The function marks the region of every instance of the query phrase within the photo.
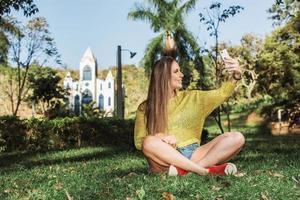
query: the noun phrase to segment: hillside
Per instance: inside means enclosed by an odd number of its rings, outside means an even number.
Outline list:
[[[148,80],[145,75],[143,68],[132,65],[123,65],[123,80],[125,87],[125,118],[132,118],[135,116],[135,112],[138,105],[145,99],[147,94]],[[0,87],[0,115],[10,114],[10,102],[4,98],[4,88]],[[78,80],[79,78],[79,70],[65,70],[61,69],[57,70],[57,74],[62,78],[61,83],[63,85],[63,80],[67,73],[70,72],[73,79]],[[22,118],[31,117],[32,114],[31,107],[25,103],[23,103],[20,108],[19,114]],[[107,69],[98,72],[98,78],[104,79],[106,76],[109,70]],[[117,67],[113,67],[109,69],[111,69],[116,82]],[[0,79],[4,78],[0,72]]]

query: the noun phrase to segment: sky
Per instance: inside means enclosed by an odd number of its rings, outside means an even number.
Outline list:
[[[116,56],[117,46],[121,45],[122,49],[127,49],[138,53],[134,58],[130,59],[130,54],[126,51],[122,51],[122,64],[132,64],[139,65],[145,51],[147,45],[151,39],[157,35],[150,28],[150,24],[143,21],[134,21],[126,19],[128,14],[133,8],[136,2],[145,3],[145,0],[52,0],[34,0],[40,11],[34,16],[44,16],[48,22],[50,27],[51,35],[55,40],[59,52],[62,58],[62,63],[70,69],[79,69],[79,62],[86,49],[90,47],[94,55],[97,59],[100,69],[108,68],[116,65]],[[226,0],[220,1],[224,9],[232,5],[239,5],[244,7],[244,10],[239,14],[223,23],[220,28],[220,41],[229,42],[233,44],[238,44],[242,36],[247,33],[252,33],[262,37],[269,33],[273,30],[272,21],[268,19],[269,15],[266,11],[272,5],[275,0]],[[198,14],[211,4],[212,0],[199,0],[196,6],[185,19],[188,28],[194,35],[197,39],[197,42],[202,46],[206,43],[209,47],[213,41],[209,36],[205,27],[200,23]]]

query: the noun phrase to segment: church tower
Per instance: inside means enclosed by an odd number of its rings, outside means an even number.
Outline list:
[[[105,79],[99,79],[97,76],[97,72],[98,68],[97,61],[92,52],[90,48],[87,48],[82,57],[79,66],[79,80],[75,82],[72,78],[70,73],[68,72],[64,80],[64,88],[68,89],[70,93],[69,97],[69,105],[70,109],[74,111],[78,115],[82,112],[82,105],[91,103],[93,101],[95,102],[94,107],[102,111],[105,111],[105,116],[113,116],[113,112],[115,108],[115,83],[113,75],[110,69]]]
[[[80,62],[80,67],[79,65],[80,71],[80,75],[79,79],[82,96],[82,100],[81,100],[83,104],[87,104],[91,102],[92,101],[96,101],[96,89],[97,69],[97,62],[90,48],[87,48]]]

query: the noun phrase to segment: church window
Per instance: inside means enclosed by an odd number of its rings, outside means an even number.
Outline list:
[[[108,106],[111,106],[111,97],[108,97]]]
[[[100,91],[102,91],[102,84],[100,84]]]
[[[104,110],[104,96],[101,94],[99,97],[99,108],[100,110]]]
[[[82,104],[87,104],[91,103],[93,99],[92,98],[92,94],[90,90],[87,89],[83,92],[82,97]]]
[[[79,115],[80,113],[80,99],[79,95],[76,95],[75,98],[75,104],[74,102],[75,106],[75,109],[74,110],[76,115]]]
[[[110,90],[111,86],[111,82],[108,83],[108,87]]]
[[[85,66],[83,70],[83,80],[92,80],[92,75],[91,68],[89,66]]]

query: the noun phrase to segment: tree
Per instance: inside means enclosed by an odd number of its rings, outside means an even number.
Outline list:
[[[12,18],[2,18],[0,22],[0,64],[7,65],[8,59],[8,55],[10,44],[8,36],[10,34],[16,34],[21,31],[17,29],[19,28],[15,26]]]
[[[215,62],[216,68],[216,81],[218,86],[219,84],[220,70],[218,66],[218,61],[217,61],[219,53],[219,34],[220,24],[225,22],[227,18],[232,17],[244,9],[243,7],[239,6],[231,6],[227,9],[225,9],[221,11],[221,8],[222,4],[218,2],[215,3],[212,3],[209,8],[209,11],[206,7],[205,9],[206,11],[206,15],[202,14],[204,13],[199,13],[200,18],[200,22],[203,22],[207,27],[207,31],[210,31],[209,36],[214,37],[215,43],[214,51],[214,55],[213,57]]]
[[[251,102],[253,98],[256,94],[255,91],[257,84],[258,77],[260,76],[259,69],[258,65],[257,67],[258,58],[263,46],[263,40],[260,38],[252,34],[245,34],[240,41],[241,43],[240,45],[232,46],[228,46],[227,48],[230,53],[233,57],[237,57],[241,66],[243,75],[242,77],[241,84],[244,90],[244,91],[239,90],[243,93],[241,95],[246,98],[248,102]]]
[[[17,10],[15,11],[23,10],[23,12],[24,16],[28,17],[38,12],[38,8],[36,6],[33,2],[33,0],[1,0],[0,9],[0,64],[6,64],[7,60],[7,56],[9,48],[9,42],[6,33],[8,32],[13,33],[16,28],[12,23],[8,20],[7,15],[9,15],[12,9]]]
[[[299,112],[300,104],[300,59],[300,2],[296,0],[285,0],[287,1],[277,0],[269,11],[272,15],[271,17],[274,21],[276,25],[280,25],[265,40],[262,52],[259,58],[259,63],[260,71],[264,74],[263,78],[259,79],[259,88],[260,92],[271,96],[273,101],[271,105],[264,108],[264,112],[267,116],[272,118],[272,114],[281,108],[287,112],[288,120],[294,123],[300,123],[300,110]]]
[[[218,2],[214,3],[212,3],[209,8],[209,11],[206,7],[206,13],[208,14],[204,15],[203,13],[199,13],[200,18],[200,22],[203,22],[207,27],[207,31],[210,31],[210,36],[215,38],[215,46],[213,58],[214,60],[216,72],[216,85],[219,86],[220,84],[221,69],[218,64],[219,46],[219,33],[220,23],[226,21],[226,19],[239,13],[242,9],[243,11],[243,7],[239,6],[231,6],[227,9],[225,9],[221,11],[221,6],[222,4]],[[217,108],[216,112],[213,113],[216,121],[222,133],[224,133],[224,132],[221,121],[220,108]],[[227,116],[229,124],[228,128],[230,132],[230,122],[229,113],[227,113]]]
[[[16,94],[15,94],[17,90],[16,80],[17,74],[16,70],[14,68],[4,65],[0,65],[0,77],[1,75],[0,82],[0,87],[2,92],[0,96],[1,101],[5,103],[3,105],[6,112],[7,113],[11,113],[12,115],[15,109]],[[26,90],[27,91],[23,93],[25,93],[28,91]],[[9,101],[9,105],[8,103]]]
[[[9,34],[8,36],[10,43],[10,49],[9,54],[11,59],[9,60],[13,66],[14,64],[16,69],[16,74],[17,90],[14,94],[16,97],[16,102],[11,102],[15,105],[14,108],[13,115],[17,115],[21,102],[23,101],[26,95],[26,91],[25,88],[28,72],[33,61],[37,63],[41,63],[41,67],[52,59],[57,63],[60,63],[60,57],[57,50],[55,46],[54,39],[50,37],[49,26],[44,18],[39,17],[33,19],[28,22],[26,26],[23,26],[19,21],[13,20],[14,26],[18,28],[16,30],[13,34]]]
[[[51,108],[50,100],[57,100],[61,99],[63,100],[65,98],[66,92],[59,84],[59,83],[61,79],[58,75],[57,77],[56,71],[49,67],[41,67],[37,65],[33,66],[32,66],[28,74],[27,81],[28,79],[28,85],[30,90],[30,94],[27,96],[27,100],[35,105],[41,103],[42,107],[43,115],[46,111]]]
[[[11,10],[13,9],[17,11],[22,10],[23,10],[23,15],[27,17],[38,12],[38,8],[36,6],[33,2],[33,0],[1,0],[0,9],[0,22],[2,17],[5,14],[10,14]]]
[[[273,103],[269,109],[269,111],[273,111],[279,108],[282,108],[288,110],[292,113],[300,107],[299,103],[300,101],[300,34],[293,29],[289,25],[285,25],[287,26],[277,28],[271,35],[266,38],[262,51],[259,57],[259,71],[264,77],[259,79],[259,88],[260,92],[266,94],[270,95],[273,99]],[[270,116],[272,112],[266,112]]]
[[[189,0],[183,3],[182,0],[174,0],[170,1],[164,0],[147,0],[148,4],[146,8],[143,4],[136,4],[133,10],[128,13],[128,18],[134,20],[141,20],[149,22],[152,29],[155,33],[159,33],[159,35],[151,40],[147,46],[143,60],[143,65],[147,74],[149,75],[150,70],[156,60],[161,56],[165,54],[164,47],[165,47],[164,42],[166,38],[171,36],[176,42],[176,54],[178,62],[182,68],[184,74],[183,87],[186,88],[190,83],[192,71],[194,67],[200,72],[200,76],[202,76],[203,66],[202,59],[200,55],[200,49],[193,35],[188,31],[184,22],[184,15],[188,14],[194,7],[197,1],[198,0]]]
[[[0,64],[5,64],[7,61],[7,55],[9,47],[9,41],[7,39],[6,35],[4,34],[5,33],[0,31]]]
[[[270,18],[275,22],[272,24],[277,25],[281,25],[285,24],[290,23],[295,27],[293,28],[299,32],[300,32],[300,1],[298,0],[276,0],[274,4],[272,6],[268,11],[271,15],[271,17]]]

